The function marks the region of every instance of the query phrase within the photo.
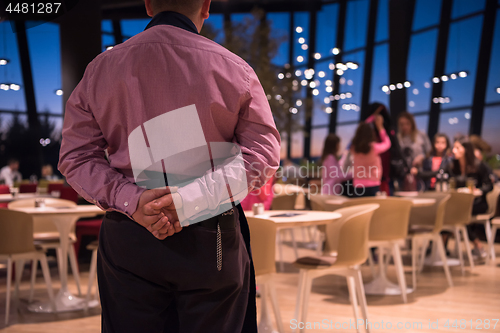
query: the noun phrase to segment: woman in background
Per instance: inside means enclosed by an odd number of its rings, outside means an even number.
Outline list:
[[[377,142],[375,132],[371,124],[367,123],[361,123],[358,127],[352,141],[351,150],[353,158],[353,174],[355,193],[356,196],[375,196],[380,190],[380,186],[383,173],[382,164],[380,155],[390,149],[391,142],[384,127],[384,118],[380,115],[376,115],[374,122],[380,136],[382,142]]]
[[[475,198],[472,213],[474,215],[486,213],[488,209],[488,204],[485,195],[493,189],[493,185],[490,176],[490,169],[482,162],[476,158],[474,151],[474,146],[466,138],[462,138],[454,142],[453,153],[455,158],[451,167],[451,175],[456,178],[457,187],[466,187],[467,178],[473,178],[476,183],[476,187],[482,191],[482,195]],[[477,235],[480,228],[478,224],[469,224],[467,227],[470,238],[474,244],[473,254],[480,257],[485,257],[486,254]]]
[[[427,135],[417,129],[413,115],[406,111],[399,114],[398,123],[398,138],[400,146],[404,156],[407,158],[409,166],[418,168],[422,166],[423,159],[431,153],[431,144]]]
[[[434,137],[431,153],[423,162],[421,168],[412,167],[411,172],[413,174],[424,180],[425,184],[426,190],[434,190],[436,183],[436,176],[441,169],[448,173],[452,163],[452,158],[448,155],[450,150],[450,141],[446,134],[438,133]]]
[[[341,167],[337,158],[340,147],[340,139],[337,135],[332,133],[327,136],[325,140],[321,160],[320,160],[322,176],[322,188],[321,193],[329,195],[333,194],[342,195],[344,191],[342,186],[335,186],[349,179],[352,179],[352,170],[345,170]]]

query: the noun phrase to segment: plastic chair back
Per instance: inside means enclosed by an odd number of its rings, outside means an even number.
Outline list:
[[[450,198],[447,204],[444,217],[444,225],[463,225],[467,224],[471,221],[472,209],[475,198],[473,194],[466,193],[450,192]]]
[[[351,266],[361,264],[366,261],[368,253],[368,238],[370,222],[372,218],[374,211],[379,208],[379,204],[366,204],[338,209],[336,212],[342,214],[342,218],[338,221],[331,223],[326,226],[326,237],[330,248],[323,253],[330,256],[333,252],[337,252],[337,260],[335,265]]]
[[[407,238],[410,214],[413,205],[411,201],[406,199],[391,197],[384,198],[371,197],[351,199],[341,206],[348,207],[356,205],[375,203],[381,205],[374,213],[370,224],[369,239],[371,241],[385,241],[403,239]]]
[[[29,183],[25,184],[21,183],[19,187],[19,193],[36,193],[37,189],[37,184],[33,184]]]
[[[495,184],[492,191],[491,191],[486,194],[486,198],[488,205],[488,210],[486,214],[491,218],[495,216],[498,200],[498,199],[500,195],[500,186],[496,185]]]
[[[31,252],[35,252],[35,248],[33,244],[33,221],[31,215],[21,212],[4,209],[0,209],[0,253],[4,255]]]
[[[273,199],[271,207],[272,210],[293,210],[295,209],[295,205],[298,194],[298,192],[292,192],[294,193],[280,195],[278,196],[274,196]]]
[[[418,198],[428,198],[435,199],[436,203],[432,206],[418,207],[412,207],[410,217],[410,226],[427,226],[431,228],[435,226],[436,219],[437,209],[439,205],[442,200],[449,196],[449,194],[444,192],[425,192],[423,193],[419,193]]]
[[[10,189],[8,185],[0,185],[0,194],[10,194]]]
[[[256,276],[273,273],[276,271],[275,257],[276,237],[276,227],[274,222],[270,220],[252,217],[247,217],[251,236],[251,243],[252,255]]]

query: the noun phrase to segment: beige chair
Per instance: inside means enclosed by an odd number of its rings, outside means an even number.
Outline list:
[[[462,274],[465,274],[464,262],[463,257],[461,243],[461,238],[462,236],[465,245],[466,251],[471,269],[474,269],[474,262],[472,256],[471,248],[466,227],[471,219],[472,209],[475,196],[473,194],[450,192],[450,198],[447,204],[444,220],[443,230],[451,231],[454,234],[456,242],[456,250],[461,266]]]
[[[51,249],[55,249],[57,254],[58,264],[62,260],[61,255],[59,237],[59,233],[54,223],[48,219],[37,219],[37,222],[33,225],[35,245],[45,250]],[[68,247],[68,255],[72,270],[78,290],[78,294],[81,296],[80,280],[79,275],[78,264],[75,251],[73,244],[76,240],[74,225],[70,235],[70,241]],[[62,199],[50,198],[44,198],[45,205],[48,207],[72,207],[76,206],[76,203],[72,201]],[[28,207],[35,207],[35,199],[23,199],[13,201],[8,204],[8,209]],[[34,279],[35,279],[37,267],[34,261],[32,271],[32,282],[30,296],[30,301],[32,300],[33,294]]]
[[[374,284],[381,284],[379,288],[374,285],[374,294],[380,293],[385,294],[381,289],[386,281],[386,269],[383,254],[385,249],[392,250],[398,280],[403,302],[407,304],[407,290],[400,248],[400,243],[404,243],[408,235],[408,229],[410,213],[412,206],[412,202],[407,199],[390,197],[386,198],[368,197],[364,198],[355,198],[345,202],[342,206],[347,207],[364,204],[370,204],[375,203],[381,205],[374,213],[370,224],[369,237],[369,248],[376,247],[379,249],[379,276],[375,277]],[[371,256],[371,252],[369,252],[370,263],[372,266]],[[330,242],[327,236],[327,244]]]
[[[88,281],[88,286],[86,298],[86,305],[85,310],[87,310],[91,295],[94,282],[95,281],[97,281],[96,276],[97,278],[97,260],[98,244],[98,240],[92,242],[86,247],[88,251],[89,250],[92,251],[92,255],[91,259],[90,266]],[[94,300],[98,300],[99,291],[98,286],[96,283],[96,290]]]
[[[273,308],[276,321],[278,328],[278,332],[283,333],[284,329],[279,309],[276,292],[273,281],[273,277],[276,271],[275,257],[276,237],[276,226],[274,222],[270,220],[251,217],[247,217],[251,235],[251,242],[252,256],[254,264],[256,280],[260,287],[261,291],[261,317],[259,327],[259,331],[272,331],[267,308],[267,297],[270,296],[271,302]]]
[[[9,320],[11,284],[12,278],[12,263],[16,262],[15,294],[16,307],[18,303],[18,297],[19,285],[26,260],[40,261],[51,304],[53,310],[55,310],[54,296],[52,288],[51,279],[46,257],[44,253],[35,249],[33,237],[33,221],[31,216],[25,213],[4,209],[0,209],[0,260],[7,260],[7,278],[6,301],[6,310],[5,325],[7,325]]]
[[[490,242],[489,247],[493,249],[492,254],[491,262],[494,263],[495,263],[496,257],[496,255],[494,247],[494,243],[498,229],[500,228],[500,217],[497,217],[492,219],[492,236]]]
[[[447,263],[447,259],[441,235],[440,233],[443,228],[444,218],[448,200],[450,199],[450,195],[446,193],[424,193],[418,196],[437,199],[435,205],[428,207],[413,207],[410,216],[410,224],[409,237],[412,247],[412,272],[413,288],[415,291],[417,285],[416,280],[417,266],[423,267],[426,248],[431,240],[435,249],[439,255],[442,262],[445,273],[449,286],[452,288],[453,284]],[[421,260],[419,265],[417,262],[418,252],[421,248]]]
[[[330,249],[321,256],[299,258],[294,264],[299,270],[299,282],[297,299],[294,318],[299,322],[306,322],[308,303],[312,285],[312,280],[318,277],[332,274],[346,277],[351,302],[353,306],[354,314],[357,323],[359,317],[358,308],[358,299],[361,305],[361,311],[364,322],[368,321],[366,298],[359,266],[367,260],[369,227],[373,212],[380,206],[376,204],[368,204],[338,209],[336,212],[342,214],[342,218],[326,226],[326,234],[333,239],[329,244],[336,244],[336,249]],[[330,255],[336,252],[336,256]]]
[[[495,215],[499,196],[500,196],[500,186],[495,185],[492,191],[486,194],[486,198],[488,205],[488,210],[486,213],[477,215],[472,217],[471,223],[480,223],[484,224],[486,237],[487,242],[488,246],[487,260],[491,260],[495,257],[493,243],[493,236],[490,221]]]
[[[272,210],[294,210],[296,200],[299,192],[291,192],[284,192],[283,194],[273,197],[273,201],[271,207]],[[295,256],[296,260],[298,257],[298,250],[294,234],[293,228],[283,228],[279,229],[276,235],[279,246],[279,251],[280,271],[284,271],[284,266],[282,246],[283,246],[282,241],[284,235],[287,231],[289,233],[291,238]]]

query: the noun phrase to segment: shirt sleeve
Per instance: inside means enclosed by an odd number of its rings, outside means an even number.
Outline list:
[[[232,201],[236,197],[240,202],[243,198],[237,196],[243,193],[248,193],[265,185],[275,173],[279,166],[280,154],[280,135],[276,128],[268,101],[263,89],[254,71],[248,65],[247,69],[248,75],[247,79],[248,87],[246,95],[242,100],[239,113],[239,120],[235,129],[233,143],[238,145],[241,150],[241,160],[232,160],[220,165],[211,171],[187,185],[178,189],[180,197],[174,196],[174,205],[182,207],[182,214],[188,220],[195,221],[199,217],[218,210],[219,205],[228,200],[228,187],[231,191]],[[242,189],[241,180],[247,178]],[[182,226],[190,223],[181,221]]]
[[[95,105],[89,92],[92,78],[92,65],[89,65],[82,79],[69,98],[66,105],[59,164],[58,168],[65,177],[68,183],[86,200],[95,204],[104,210],[114,210],[122,212],[131,217],[137,208],[139,198],[144,190],[130,181],[121,173],[110,166],[105,156],[105,150],[108,145],[100,128],[92,113]]]
[[[381,142],[379,143],[373,143],[373,149],[375,150],[376,154],[380,154],[383,153],[389,149],[390,149],[391,145],[391,143],[390,139],[385,130],[386,129],[383,129],[379,131]]]

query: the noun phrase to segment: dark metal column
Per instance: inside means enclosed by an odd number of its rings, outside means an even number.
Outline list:
[[[305,159],[310,159],[311,140],[311,136],[312,118],[314,106],[313,95],[312,90],[308,85],[306,88],[305,113],[304,140],[303,155]],[[309,34],[308,63],[308,69],[313,68],[315,64],[315,60],[314,56],[316,51],[316,42],[317,20],[317,11],[318,10],[314,9],[309,12],[310,14]],[[313,82],[316,76],[315,74],[308,83]]]
[[[407,79],[407,67],[412,25],[415,5],[415,0],[389,0],[389,76],[390,84],[404,83]],[[390,102],[391,118],[395,124],[399,113],[407,109],[407,100],[406,89],[396,89],[390,93]]]
[[[442,5],[437,44],[434,72],[434,76],[439,78],[444,74],[446,61],[450,25],[452,5],[453,0],[443,0]],[[433,138],[436,133],[438,132],[441,107],[441,103],[435,103],[431,102],[428,127],[428,134],[430,138]],[[431,99],[435,97],[442,97],[443,85],[442,80],[438,83],[433,83],[432,90]]]
[[[377,19],[378,6],[379,0],[370,0],[369,16],[365,56],[364,61],[363,86],[362,90],[361,105],[361,110],[360,119],[365,120],[369,115],[369,104],[372,78],[373,60],[374,51],[375,35]]]
[[[476,78],[473,101],[470,128],[469,133],[480,135],[482,131],[483,117],[490,64],[495,24],[497,13],[497,0],[487,0],[484,15],[481,40],[477,67]]]
[[[345,26],[347,9],[347,0],[339,0],[339,6],[337,27],[336,42],[336,46],[341,52],[334,57],[334,63],[338,63],[342,62],[343,54],[345,30]],[[333,100],[331,103],[332,113],[330,114],[329,133],[334,133],[336,132],[338,112],[338,107],[339,103],[338,100]],[[334,68],[333,75],[333,90],[332,95],[340,94],[340,76],[336,74],[336,70]]]
[[[290,66],[290,70],[293,74],[294,68],[293,64],[294,62],[293,53],[295,25],[294,20],[294,13],[292,10],[289,15],[290,15],[289,28],[289,47],[288,62]],[[290,112],[288,113],[287,136],[287,159],[291,158],[292,131],[292,113]],[[290,107],[294,107],[294,102],[293,97],[289,102]]]
[[[87,66],[97,55],[101,53],[101,13],[100,0],[87,0],[81,1],[70,11],[60,18],[61,63],[62,69],[63,103],[63,110],[70,95],[81,79]]]
[[[115,45],[119,44],[123,42],[123,38],[121,26],[121,21],[119,20],[113,20],[112,22]]]

